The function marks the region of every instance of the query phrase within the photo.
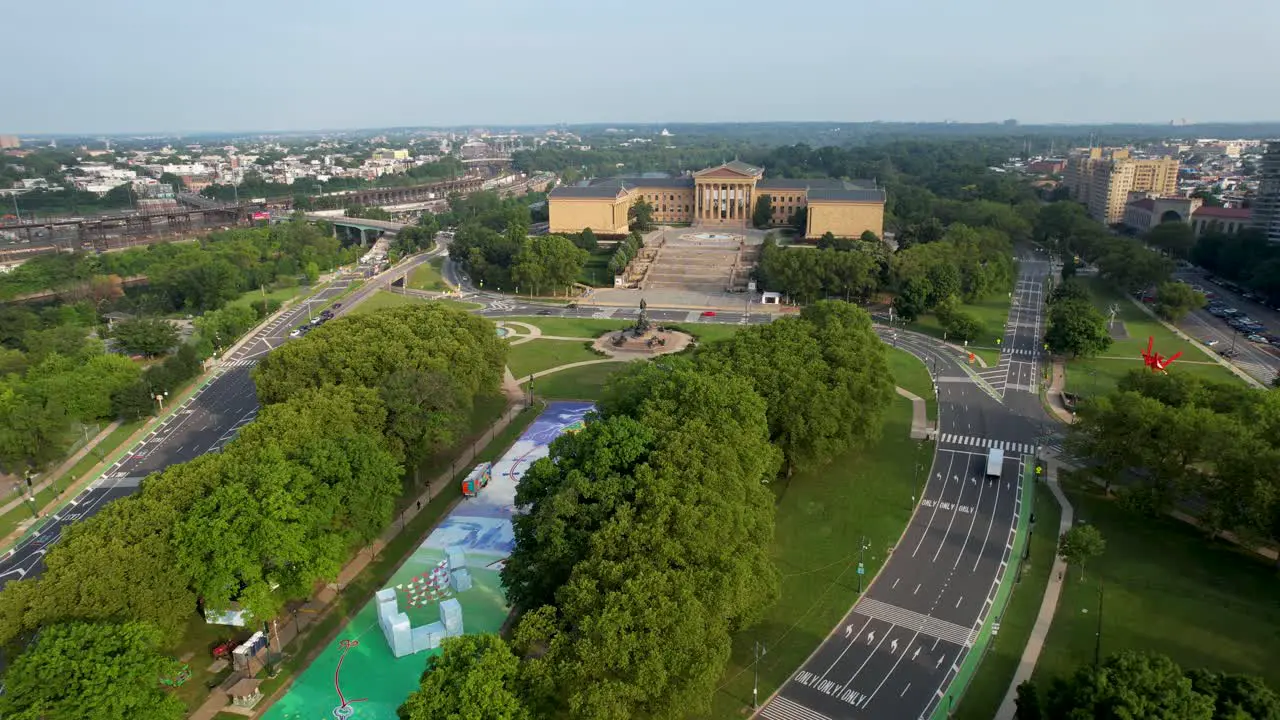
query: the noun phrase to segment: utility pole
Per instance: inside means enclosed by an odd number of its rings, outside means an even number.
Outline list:
[[[1097,627],[1095,635],[1095,657],[1094,661],[1095,669],[1100,667],[1101,644],[1103,612],[1104,586],[1100,578],[1099,583],[1098,598]]]
[[[754,673],[753,688],[753,709],[759,708],[758,701],[758,664],[761,657],[767,653],[767,647],[758,640],[754,642],[754,656],[753,669]]]
[[[857,570],[857,576],[858,580],[857,591],[860,595],[862,592],[862,579],[864,572],[864,554],[866,546],[867,545],[865,535],[863,535],[860,540],[859,557],[859,562]]]

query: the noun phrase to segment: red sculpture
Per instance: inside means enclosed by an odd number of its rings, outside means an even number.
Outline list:
[[[1145,366],[1155,372],[1166,372],[1167,367],[1182,354],[1181,350],[1170,357],[1164,358],[1153,351],[1154,338],[1149,336],[1148,348],[1142,355]]]

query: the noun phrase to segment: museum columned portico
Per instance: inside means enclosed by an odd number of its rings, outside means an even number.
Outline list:
[[[762,169],[736,161],[693,174],[695,206],[693,224],[745,225],[751,216],[756,185],[763,175]]]

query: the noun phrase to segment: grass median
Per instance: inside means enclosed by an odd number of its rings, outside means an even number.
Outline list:
[[[600,363],[562,370],[536,379],[534,386],[534,392],[537,397],[547,400],[594,400],[598,398],[609,378],[624,367],[624,363]]]

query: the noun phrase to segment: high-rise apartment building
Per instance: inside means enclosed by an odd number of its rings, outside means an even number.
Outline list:
[[[1179,163],[1176,159],[1166,157],[1150,159],[1133,158],[1127,149],[1090,148],[1087,152],[1074,155],[1069,159],[1065,180],[1073,200],[1087,204],[1090,216],[1099,221],[1109,225],[1122,222],[1132,192],[1143,192],[1158,196],[1175,196],[1178,191],[1177,183]]]
[[[1261,162],[1261,180],[1257,195],[1252,203],[1251,223],[1254,228],[1262,231],[1270,242],[1280,242],[1280,141],[1273,141],[1268,143],[1266,152]]]

